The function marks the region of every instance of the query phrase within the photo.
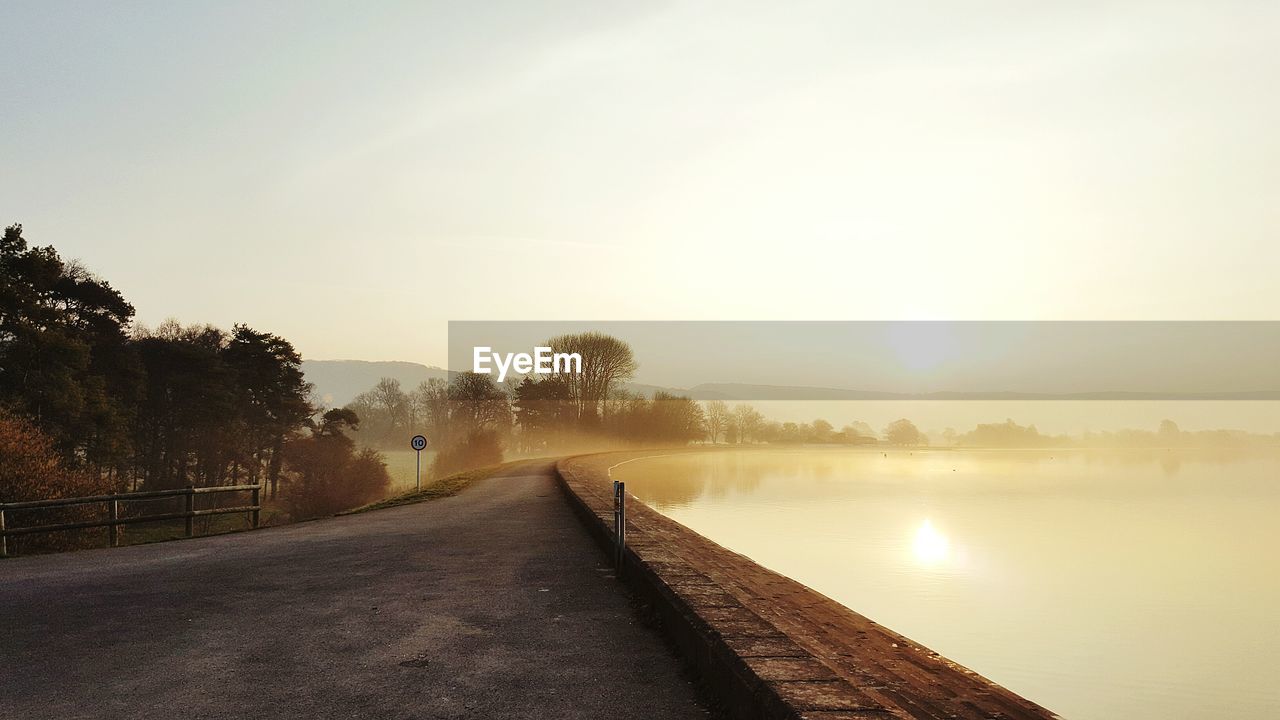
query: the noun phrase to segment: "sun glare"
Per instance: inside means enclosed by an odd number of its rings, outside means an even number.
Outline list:
[[[930,520],[926,519],[920,526],[916,532],[913,547],[914,554],[917,560],[923,564],[930,565],[936,565],[946,560],[949,555],[949,543],[946,537],[935,529]]]

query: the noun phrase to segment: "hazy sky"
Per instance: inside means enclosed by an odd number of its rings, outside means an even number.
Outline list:
[[[5,2],[0,8],[5,44],[0,76],[0,220],[23,222],[30,239],[84,260],[134,301],[140,321],[243,322],[290,337],[307,357],[444,361],[447,319],[1277,319],[1280,252],[1280,2],[853,2],[782,3],[339,3]]]

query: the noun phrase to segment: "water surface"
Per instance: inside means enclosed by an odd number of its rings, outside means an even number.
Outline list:
[[[799,449],[730,451],[673,455],[628,462],[612,471],[639,498],[675,520],[912,638],[1068,718],[1280,718],[1280,451],[1124,450],[876,450]]]

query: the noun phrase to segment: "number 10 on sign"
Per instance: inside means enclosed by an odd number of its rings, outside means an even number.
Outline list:
[[[421,492],[421,453],[427,446],[427,439],[422,435],[415,435],[411,440],[411,446],[416,452],[416,491]]]

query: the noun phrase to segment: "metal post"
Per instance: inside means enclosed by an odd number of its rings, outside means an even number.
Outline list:
[[[614,496],[615,566],[620,572],[622,567],[625,543],[625,528],[626,524],[625,513],[625,482],[614,481]]]
[[[254,509],[251,513],[251,524],[254,529],[258,528],[260,519],[260,501],[262,485],[258,483],[252,491],[251,502]]]
[[[416,452],[416,473],[415,492],[421,493],[421,452],[427,447],[428,442],[425,436],[419,434],[412,437],[410,442],[411,448]]]
[[[194,509],[194,501],[195,495],[193,486],[187,486],[186,503],[185,534],[188,538],[193,537]]]
[[[626,542],[626,499],[625,482],[619,482],[619,528],[618,551],[618,562],[619,570],[621,570],[623,563],[623,559]]]
[[[109,547],[117,547],[119,543],[118,528],[117,521],[119,518],[119,500],[111,500],[109,508],[109,518],[111,523],[109,526]]]
[[[5,520],[5,509],[0,505],[0,558],[8,557],[7,538]]]

